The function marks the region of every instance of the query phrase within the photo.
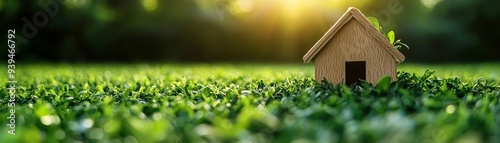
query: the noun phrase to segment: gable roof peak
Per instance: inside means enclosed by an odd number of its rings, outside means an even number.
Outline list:
[[[349,7],[348,9],[334,25],[330,28],[312,48],[304,55],[303,59],[305,63],[309,63],[322,49],[341,28],[348,22],[353,18],[357,21],[382,45],[395,59],[399,63],[403,62],[405,58],[404,55],[397,50],[376,27],[372,25],[370,21],[362,14],[360,10],[354,7]]]

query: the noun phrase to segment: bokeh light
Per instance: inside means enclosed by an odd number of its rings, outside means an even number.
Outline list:
[[[149,11],[153,11],[157,9],[157,0],[142,0],[142,4],[145,10]]]

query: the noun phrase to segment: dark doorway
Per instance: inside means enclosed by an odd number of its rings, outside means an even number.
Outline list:
[[[355,83],[359,83],[360,80],[366,80],[366,62],[364,61],[350,61],[345,63],[345,80],[347,85],[350,85]]]

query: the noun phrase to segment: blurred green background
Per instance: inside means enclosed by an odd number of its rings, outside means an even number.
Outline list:
[[[397,38],[410,46],[409,50],[405,49],[401,50],[409,62],[426,62],[430,63],[457,62],[500,61],[500,43],[498,39],[500,31],[500,1],[496,0],[330,0],[126,0],[57,0],[0,0],[0,28],[4,31],[15,28],[18,41],[16,60],[37,61],[89,62],[96,61],[162,61],[185,62],[253,61],[266,62],[301,62],[302,57],[350,6],[358,7],[366,16],[373,16],[381,20],[385,31],[394,30]],[[32,23],[38,32],[31,37],[22,33],[27,20]],[[54,1],[58,8],[53,17],[44,10],[44,5]],[[7,45],[7,38],[3,37],[0,44]],[[7,55],[7,50],[0,50],[2,55]],[[54,10],[54,6],[48,8]]]

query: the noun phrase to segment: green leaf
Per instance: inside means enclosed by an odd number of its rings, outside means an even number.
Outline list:
[[[394,44],[395,39],[395,35],[394,31],[390,31],[387,35],[389,40],[391,44]]]
[[[389,89],[391,81],[391,77],[389,76],[385,76],[381,78],[378,82],[376,86],[378,91],[381,92],[385,92]]]
[[[367,17],[368,20],[380,31],[381,31],[381,27],[378,20],[374,17]]]
[[[399,48],[400,50],[402,46],[400,45],[395,45],[394,47],[399,50]]]
[[[404,43],[401,42],[401,39],[399,39],[395,41],[393,45],[394,45],[396,49],[399,49],[404,46],[405,47],[408,49],[409,49],[409,46]]]

